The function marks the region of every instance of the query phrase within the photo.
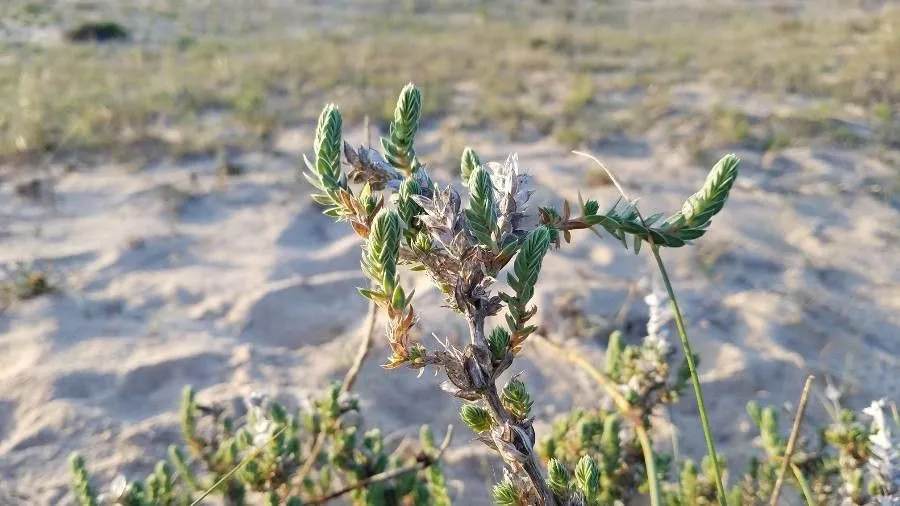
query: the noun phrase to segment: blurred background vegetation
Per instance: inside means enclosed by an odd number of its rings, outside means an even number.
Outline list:
[[[269,148],[280,131],[293,126],[308,128],[326,100],[341,103],[347,123],[361,122],[365,114],[385,125],[398,88],[413,79],[427,95],[425,117],[445,131],[446,151],[458,157],[461,131],[490,128],[518,141],[550,136],[566,147],[591,148],[617,138],[640,135],[681,148],[704,164],[712,150],[741,148],[767,152],[798,144],[821,142],[886,151],[900,143],[896,107],[900,96],[900,7],[860,1],[727,2],[470,0],[224,1],[153,0],[148,2],[106,0],[45,2],[9,0],[0,9],[0,97],[0,154],[7,160],[59,151],[104,151],[119,157],[159,152],[175,155],[212,152],[224,143],[248,149]],[[106,32],[90,31],[100,21],[120,30],[102,41]]]

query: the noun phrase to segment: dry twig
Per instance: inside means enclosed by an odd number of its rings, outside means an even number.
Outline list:
[[[801,425],[805,412],[814,378],[813,374],[807,375],[797,412],[795,416],[791,433],[787,445],[783,462],[778,475],[776,481],[770,501],[770,506],[775,506],[780,493],[787,470],[791,462],[791,457],[797,441]]]

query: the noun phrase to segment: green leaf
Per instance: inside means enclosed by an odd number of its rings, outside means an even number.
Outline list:
[[[513,345],[517,350],[524,338],[534,331],[534,327],[526,326],[529,314],[527,307],[534,293],[534,288],[539,275],[543,258],[549,248],[551,241],[550,229],[546,226],[540,226],[531,231],[523,242],[515,259],[512,272],[507,275],[507,280],[516,295],[501,294],[501,298],[507,305],[508,313],[506,320],[511,332],[517,336]]]
[[[612,378],[618,380],[620,376],[623,363],[623,354],[625,347],[622,341],[621,331],[616,330],[610,334],[606,352],[605,372]]]
[[[342,120],[340,112],[336,105],[330,103],[324,107],[319,117],[314,142],[315,162],[311,162],[304,153],[303,159],[308,171],[302,175],[316,188],[323,193],[313,195],[313,200],[318,204],[328,207],[324,214],[340,220],[349,210],[344,209],[344,203],[336,196],[339,190],[351,192],[341,171],[340,161],[343,142],[342,135]]]
[[[427,504],[430,506],[452,506],[452,503],[444,474],[439,461],[432,464],[427,470],[426,476],[427,484],[427,495],[431,497]],[[435,444],[433,436],[430,429],[427,425],[423,425],[420,430],[420,440],[423,450],[431,454],[435,453],[438,449]]]
[[[273,422],[279,426],[287,424],[287,414],[284,407],[280,404],[276,402],[273,402],[270,407],[270,416]]]
[[[695,463],[691,460],[687,460],[684,464],[683,469],[680,475],[680,482],[683,494],[687,497],[694,497],[698,495],[698,486],[697,481],[698,475]]]
[[[314,148],[316,159],[314,166],[314,171],[323,189],[330,190],[337,190],[340,186],[341,174],[340,161],[342,142],[342,118],[338,107],[333,104],[327,104],[319,117],[314,143]]]
[[[373,192],[370,184],[366,183],[363,187],[358,196],[357,199],[362,205],[367,215],[370,215],[375,209],[378,203],[378,198]]]
[[[531,231],[523,242],[515,261],[513,271],[518,282],[521,283],[522,291],[534,288],[539,275],[543,258],[550,246],[550,236],[549,229],[544,226],[540,226]]]
[[[548,463],[548,483],[553,493],[560,497],[565,497],[568,495],[570,487],[570,481],[569,474],[564,464],[559,460],[555,458],[551,458]]]
[[[187,464],[185,457],[180,448],[172,444],[168,449],[169,460],[181,478],[195,491],[204,491],[208,489],[206,485],[200,482]]]
[[[316,203],[323,206],[333,206],[334,200],[330,196],[322,194],[312,194],[311,199]]]
[[[681,213],[688,227],[705,228],[709,223],[710,219],[722,209],[738,173],[739,158],[732,154],[725,156],[716,163],[708,175],[703,185],[699,191],[687,199],[682,207]]]
[[[376,283],[381,287],[383,293],[393,295],[397,282],[396,268],[399,257],[400,242],[403,228],[402,221],[398,213],[393,210],[383,209],[374,217],[367,243],[364,250],[362,264],[364,272]]]
[[[194,397],[194,390],[190,385],[186,385],[182,392],[181,415],[181,424],[182,434],[191,449],[196,453],[205,446],[205,442],[197,435],[196,428],[196,405]]]
[[[493,424],[493,422],[489,413],[486,409],[474,404],[464,404],[460,411],[460,417],[462,421],[476,433],[481,433],[490,430]]]
[[[365,297],[370,300],[374,300],[382,298],[382,294],[369,289],[361,288],[358,287],[357,289],[359,293]]]
[[[533,405],[533,401],[530,396],[524,383],[517,378],[513,378],[507,383],[502,392],[501,397],[501,401],[508,411],[517,421],[521,422],[528,418],[531,409]]]
[[[757,425],[761,425],[761,410],[758,404],[754,401],[749,401],[746,407],[747,412],[750,417]]]
[[[401,91],[394,112],[394,117],[390,127],[390,137],[381,139],[386,161],[396,168],[410,174],[416,172],[420,166],[415,156],[414,143],[414,138],[416,134],[421,113],[422,101],[421,92],[410,82]]]
[[[621,422],[619,417],[615,415],[610,415],[604,421],[603,433],[601,440],[601,447],[605,457],[604,462],[608,464],[605,470],[606,474],[612,474],[616,465],[618,464],[621,448],[621,443],[619,435],[621,426]]]
[[[495,485],[492,489],[492,496],[495,503],[499,506],[516,506],[520,505],[517,491],[507,477],[501,482]]]
[[[325,106],[319,116],[316,133],[314,140],[314,148],[316,155],[316,171],[321,175],[327,174],[336,177],[340,170],[339,163],[342,141],[342,119],[341,114],[337,106],[332,103]]]
[[[406,307],[406,297],[401,285],[397,284],[394,290],[392,297],[391,303],[393,308],[397,310],[401,310]]]
[[[519,247],[518,241],[513,240],[504,246],[501,251],[502,256],[511,257],[515,254]]]
[[[510,340],[510,334],[503,327],[495,327],[489,335],[487,340],[489,348],[494,359],[499,360],[506,356]]]
[[[494,190],[493,183],[489,174],[483,167],[477,166],[472,172],[468,184],[470,195],[469,209],[465,212],[473,235],[478,242],[493,251],[499,250],[496,240],[497,230],[497,211],[494,201]]]
[[[432,250],[433,244],[431,237],[427,233],[419,231],[416,235],[414,239],[414,247],[418,250],[424,253],[430,252]]]
[[[582,220],[589,225],[599,225],[612,235],[620,240],[627,249],[626,234],[634,236],[634,249],[637,254],[643,242],[647,242],[659,247],[680,247],[703,236],[712,219],[724,206],[738,173],[739,159],[733,155],[726,155],[713,167],[700,190],[686,200],[682,207],[681,211],[671,216],[662,223],[653,227],[663,215],[657,214],[641,220],[636,201],[626,202],[619,198],[605,214],[593,214],[597,207],[593,201],[586,202]]]
[[[72,485],[74,494],[80,506],[99,506],[96,491],[91,484],[91,478],[88,472],[83,458],[78,453],[72,453],[69,458],[70,467],[73,477]]]
[[[575,478],[577,486],[589,503],[594,502],[600,493],[600,474],[599,469],[593,459],[587,455],[584,455],[577,464],[575,470]]]
[[[467,146],[462,153],[460,164],[460,170],[463,183],[468,185],[472,174],[476,168],[481,166],[482,162],[476,153],[472,148]]]
[[[415,240],[418,232],[417,220],[416,219],[423,211],[422,207],[412,197],[419,195],[421,191],[420,186],[416,180],[412,178],[407,178],[401,184],[398,192],[397,203],[397,209],[407,228],[406,234],[409,240]]]

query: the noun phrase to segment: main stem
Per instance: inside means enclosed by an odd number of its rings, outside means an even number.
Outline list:
[[[535,489],[542,496],[542,506],[557,506],[557,502],[544,477],[531,441],[523,440],[522,445],[527,452],[528,459],[523,465],[525,471]],[[493,379],[489,378],[488,383],[481,395],[493,419],[498,423],[516,425],[515,421],[504,408]],[[475,346],[487,348],[487,342],[484,333],[484,317],[477,314],[468,314],[471,344]],[[512,437],[520,438],[517,431]]]
[[[665,286],[673,309],[677,328],[688,365],[692,384],[696,397],[700,417],[709,456],[712,462],[715,481],[720,504],[727,506],[727,500],[714,443],[697,371],[693,353],[689,343],[682,315],[666,269],[660,255],[658,246],[652,245],[651,249]]]

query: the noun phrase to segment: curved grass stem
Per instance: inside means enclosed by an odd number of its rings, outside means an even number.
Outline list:
[[[566,359],[584,370],[599,384],[600,384],[612,399],[617,408],[629,423],[633,426],[641,447],[647,473],[649,494],[651,506],[662,506],[660,489],[651,440],[640,416],[636,414],[627,400],[619,391],[615,382],[579,355],[563,348],[540,334],[533,334],[541,342],[546,344]]]
[[[659,253],[659,245],[655,244],[651,235],[648,242],[667,291],[675,316],[676,324],[689,368],[692,384],[696,397],[703,430],[709,455],[712,461],[717,493],[720,505],[727,506],[727,498],[710,427],[692,350],[689,343],[683,319],[666,269]],[[577,155],[585,157],[595,162],[608,176],[624,199],[630,201],[626,193],[612,172],[602,162],[592,155],[578,151],[573,151]],[[648,228],[644,219],[635,205],[635,210],[644,228]]]
[[[673,309],[677,329],[679,333],[684,352],[688,365],[692,384],[696,397],[700,418],[709,456],[712,462],[715,481],[720,504],[727,506],[727,498],[722,478],[717,455],[708,418],[708,414],[705,405],[693,353],[689,342],[682,315],[672,286],[666,269],[659,252],[659,247],[651,244],[651,250],[664,284]]]
[[[816,506],[815,497],[811,489],[807,480],[797,465],[791,462],[790,467],[797,481],[803,495],[805,501],[808,506]]]

